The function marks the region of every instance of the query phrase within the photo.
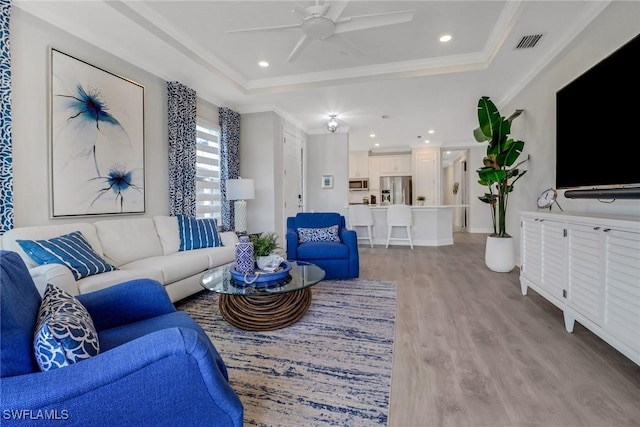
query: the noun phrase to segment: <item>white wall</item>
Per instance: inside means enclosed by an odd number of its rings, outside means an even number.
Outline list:
[[[348,135],[344,133],[326,133],[328,134],[310,135],[307,140],[306,161],[306,211],[315,212],[325,212],[330,211],[344,213],[349,200],[348,183]],[[332,189],[321,189],[322,175],[333,175],[334,185]]]
[[[255,186],[255,199],[247,201],[247,231],[251,233],[262,232],[276,232],[275,207],[274,203],[275,183],[274,179],[275,171],[274,162],[275,158],[274,147],[275,143],[274,134],[277,123],[277,115],[271,112],[266,113],[254,113],[241,115],[240,124],[240,177],[254,179]]]
[[[250,113],[241,115],[240,124],[240,175],[245,178],[253,178],[255,183],[255,199],[247,201],[247,231],[251,233],[262,232],[275,232],[283,241],[285,234],[284,197],[283,193],[284,179],[283,165],[284,161],[283,146],[285,126],[290,132],[298,134],[304,140],[304,134],[279,115],[273,112],[263,112],[261,113]]]
[[[574,40],[556,60],[527,87],[505,106],[497,106],[505,116],[517,109],[525,109],[524,113],[512,123],[512,135],[526,142],[525,153],[531,154],[531,160],[526,164],[527,174],[516,183],[516,187],[509,200],[509,215],[507,219],[507,231],[515,237],[519,246],[520,235],[519,211],[537,211],[536,201],[541,191],[555,186],[555,95],[558,90],[594,65],[640,32],[640,2],[628,2],[613,2]],[[603,203],[596,200],[586,199],[575,200],[564,198],[562,191],[557,199],[565,211],[597,213],[607,215],[625,215],[640,216],[640,200],[618,200],[613,203]],[[615,156],[624,154],[617,152],[611,152],[607,147],[606,132],[598,133],[598,127],[585,118],[585,126],[594,126],[594,135],[600,139],[593,141],[585,141],[585,149],[603,150],[604,161],[615,161]],[[597,167],[597,165],[583,165],[577,158],[575,167]],[[480,165],[479,161],[473,161],[471,165]],[[615,118],[615,110],[610,113]],[[623,106],[611,106],[618,109]]]

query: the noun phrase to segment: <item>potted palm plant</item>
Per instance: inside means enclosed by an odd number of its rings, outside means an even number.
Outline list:
[[[495,104],[486,96],[482,96],[479,100],[477,105],[479,126],[473,133],[477,142],[488,142],[482,167],[477,170],[480,184],[488,188],[488,192],[478,198],[490,206],[493,225],[493,233],[488,237],[485,252],[485,262],[491,270],[501,272],[511,271],[515,266],[515,258],[513,240],[506,230],[506,218],[509,194],[513,191],[515,182],[527,172],[518,168],[528,159],[515,163],[523,150],[525,142],[519,140],[515,140],[509,137],[511,130],[511,122],[523,112],[518,110],[508,118],[501,116]]]

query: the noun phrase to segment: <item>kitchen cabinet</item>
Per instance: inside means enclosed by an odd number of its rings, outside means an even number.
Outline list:
[[[380,176],[411,176],[411,154],[402,154],[400,155],[379,156]]]
[[[640,218],[631,217],[560,213],[522,212],[521,217],[521,264],[520,277],[522,294],[526,295],[529,286],[563,311],[566,331],[573,332],[575,320],[594,333],[640,366],[640,272]]]
[[[360,179],[369,177],[369,155],[368,151],[349,151],[349,178],[360,178]]]
[[[417,203],[417,196],[425,196],[424,206],[429,206],[440,205],[440,186],[439,179],[440,175],[439,160],[439,149],[427,148],[414,149],[412,154],[414,165],[413,192],[414,204]]]
[[[369,156],[368,161],[369,159],[369,190],[373,192],[379,197],[377,193],[380,189],[380,156]]]

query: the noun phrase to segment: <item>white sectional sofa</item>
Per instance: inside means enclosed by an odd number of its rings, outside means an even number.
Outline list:
[[[224,246],[204,248],[179,252],[180,240],[177,217],[161,216],[152,217],[102,220],[91,223],[84,222],[16,228],[5,233],[2,237],[2,249],[18,252],[24,260],[41,294],[47,283],[51,283],[74,295],[86,293],[107,287],[127,280],[139,278],[151,278],[157,280],[164,285],[172,301],[177,301],[202,290],[200,283],[201,276],[208,269],[235,261],[235,245],[239,240],[234,232],[223,232],[219,233]],[[41,240],[54,238],[75,231],[80,231],[96,252],[118,270],[87,276],[76,281],[70,270],[66,266],[59,264],[37,265],[22,249],[16,240]]]

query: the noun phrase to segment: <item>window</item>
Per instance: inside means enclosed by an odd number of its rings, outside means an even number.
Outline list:
[[[221,225],[221,204],[220,183],[219,128],[208,123],[201,118],[197,118],[196,159],[196,217],[201,218],[215,218],[218,224]]]

